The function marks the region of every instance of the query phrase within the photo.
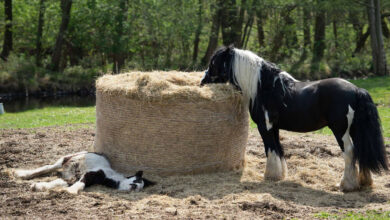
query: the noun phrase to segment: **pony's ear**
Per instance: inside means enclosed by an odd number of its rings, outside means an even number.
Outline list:
[[[144,185],[144,189],[146,187],[152,186],[156,184],[156,182],[151,181],[147,179],[143,178]]]
[[[234,48],[234,44],[233,43],[231,44],[227,47],[227,51],[233,50]]]
[[[134,175],[137,177],[142,177],[143,173],[143,171],[139,171]]]

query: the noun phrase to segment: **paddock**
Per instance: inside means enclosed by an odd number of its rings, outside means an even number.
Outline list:
[[[263,181],[263,171],[265,167],[266,159],[260,137],[255,129],[250,129],[246,153],[246,166],[242,172],[232,172],[196,175],[162,177],[144,174],[149,178],[158,182],[158,185],[139,193],[124,193],[98,186],[94,186],[76,196],[54,190],[49,192],[32,192],[29,188],[29,182],[13,179],[9,169],[23,167],[37,167],[69,153],[85,150],[94,143],[94,124],[84,124],[34,129],[12,129],[0,130],[0,188],[0,218],[8,217],[43,218],[92,218],[96,217],[127,218],[192,218],[224,218],[228,219],[257,218],[279,219],[286,218],[311,219],[327,214],[342,216],[349,212],[364,213],[368,210],[390,211],[390,174],[375,175],[375,185],[372,190],[366,189],[359,192],[342,193],[337,186],[341,177],[344,164],[341,152],[333,137],[310,133],[304,134],[281,132],[282,142],[285,146],[287,162],[290,166],[288,179],[280,182],[271,182]],[[54,177],[48,176],[41,179],[46,180]],[[385,147],[389,152],[389,144]],[[386,138],[388,144],[390,139]]]

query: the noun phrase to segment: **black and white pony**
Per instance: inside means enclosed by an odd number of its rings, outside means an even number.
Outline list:
[[[341,190],[346,191],[356,190],[363,186],[372,185],[371,172],[379,173],[381,169],[388,170],[388,164],[381,130],[380,119],[376,107],[367,91],[354,85],[347,81],[340,78],[333,78],[309,82],[302,82],[295,79],[286,72],[281,70],[271,63],[266,61],[252,52],[231,47],[224,47],[217,50],[210,60],[209,67],[201,81],[201,85],[209,83],[224,83],[229,82],[239,89],[247,100],[251,117],[256,124],[263,140],[267,157],[266,168],[264,178],[271,180],[281,180],[287,176],[287,167],[282,146],[279,140],[279,129],[298,132],[309,132],[328,126],[333,132],[340,147],[343,152],[345,163],[345,169],[340,185]],[[359,170],[355,165],[358,160]]]
[[[32,190],[37,191],[41,191],[59,187],[63,188],[70,193],[77,194],[86,187],[97,184],[124,191],[139,191],[144,188],[156,184],[142,177],[143,172],[139,171],[133,176],[126,177],[112,169],[107,159],[102,155],[95,153],[90,153],[85,151],[62,157],[53,164],[44,166],[31,170],[17,170],[14,172],[15,176],[24,179],[30,179],[62,169],[61,173],[62,178],[57,179],[50,182],[36,182],[31,185]]]

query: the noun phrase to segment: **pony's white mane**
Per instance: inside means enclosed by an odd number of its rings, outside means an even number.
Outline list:
[[[238,49],[233,49],[234,53],[233,70],[234,80],[237,85],[241,88],[243,94],[247,99],[251,99],[253,105],[258,90],[258,86],[261,82],[261,70],[264,60],[251,51]],[[296,82],[298,81],[288,73],[284,71],[280,72],[280,74]]]
[[[234,80],[241,89],[245,97],[251,99],[253,103],[257,94],[258,84],[260,82],[261,74],[260,70],[261,70],[263,59],[252,52],[247,50],[233,49],[234,53],[233,70]]]

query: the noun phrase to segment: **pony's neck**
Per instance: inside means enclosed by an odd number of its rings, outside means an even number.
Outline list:
[[[263,59],[252,52],[247,50],[234,49],[233,71],[234,81],[240,88],[245,98],[252,101],[252,105],[257,94],[258,89],[258,85],[260,84],[261,70]]]

